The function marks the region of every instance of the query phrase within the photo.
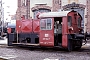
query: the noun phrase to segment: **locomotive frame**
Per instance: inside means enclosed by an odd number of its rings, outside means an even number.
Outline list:
[[[43,13],[39,15],[38,16],[39,19],[35,20],[34,19],[32,20],[33,19],[27,20],[17,20],[16,22],[16,26],[15,31],[11,33],[10,31],[13,29],[9,30],[8,31],[8,46],[19,45],[17,46],[22,46],[24,45],[29,46],[33,46],[48,47],[62,47],[68,49],[68,51],[71,51],[76,48],[79,49],[81,48],[83,42],[82,41],[86,38],[85,36],[87,35],[82,34],[81,22],[82,18],[78,12],[74,11],[62,11],[58,12],[53,12]]]

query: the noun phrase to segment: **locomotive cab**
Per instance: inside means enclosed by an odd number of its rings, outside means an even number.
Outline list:
[[[82,40],[83,36],[84,35],[78,34],[81,33],[82,28],[81,27],[81,16],[79,15],[80,14],[74,11],[69,12],[71,11],[62,11],[60,12],[55,12],[43,13],[39,15],[40,19],[40,38],[39,36],[40,40],[40,45],[42,46],[55,47],[56,46],[65,48],[69,50],[69,51],[74,50],[72,49],[76,47],[76,46],[80,48],[81,48],[82,44]],[[76,36],[79,36],[79,38],[76,38]]]
[[[63,24],[62,26],[64,18],[67,18],[65,17],[56,17],[52,18],[50,17],[48,18],[44,18],[40,20],[40,45],[43,46],[53,46],[51,47],[55,46],[59,46],[62,45],[62,40],[63,36],[62,38],[63,33],[62,29],[63,31],[63,26],[62,28]],[[65,30],[64,32],[66,32]],[[65,21],[64,22],[65,24]],[[66,24],[66,26],[67,26],[67,25]],[[66,29],[66,28],[65,27],[65,29]]]

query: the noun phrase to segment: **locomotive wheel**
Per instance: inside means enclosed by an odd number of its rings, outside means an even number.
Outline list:
[[[79,45],[74,47],[75,50],[79,50],[81,48],[82,44],[82,40],[80,40],[76,43]]]
[[[79,46],[74,49],[78,50],[82,47],[80,46]]]
[[[7,34],[8,40],[7,46],[8,44],[8,46],[12,46],[12,41],[10,40],[11,36],[10,38],[11,34]]]

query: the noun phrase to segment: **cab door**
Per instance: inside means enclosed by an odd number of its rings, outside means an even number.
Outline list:
[[[54,29],[53,31],[54,27],[53,29],[54,23],[54,22],[53,18],[44,18],[46,19],[41,19],[40,22],[40,37],[39,35],[40,40],[39,41],[41,46],[48,46],[51,47],[49,46],[53,47],[54,45]]]
[[[67,38],[68,32],[68,26],[67,21],[67,17],[63,17],[62,23],[63,21],[62,28],[62,46],[65,48],[69,47],[68,46],[68,36]]]

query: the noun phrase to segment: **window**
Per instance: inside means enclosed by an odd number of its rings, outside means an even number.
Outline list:
[[[45,29],[46,29],[46,20],[44,19],[43,18],[40,22],[40,26],[42,30]]]
[[[47,29],[51,29],[51,18],[48,18],[47,21]]]
[[[79,29],[81,26],[81,18],[79,17],[77,23]]]
[[[72,17],[70,16],[68,16],[68,26],[72,26]]]
[[[26,0],[21,0],[21,6],[26,6]]]
[[[26,5],[27,1],[25,0],[24,1],[26,7]]]
[[[52,19],[50,18],[46,18],[48,19],[41,19],[40,24],[40,29],[43,30],[51,30],[52,28]]]

